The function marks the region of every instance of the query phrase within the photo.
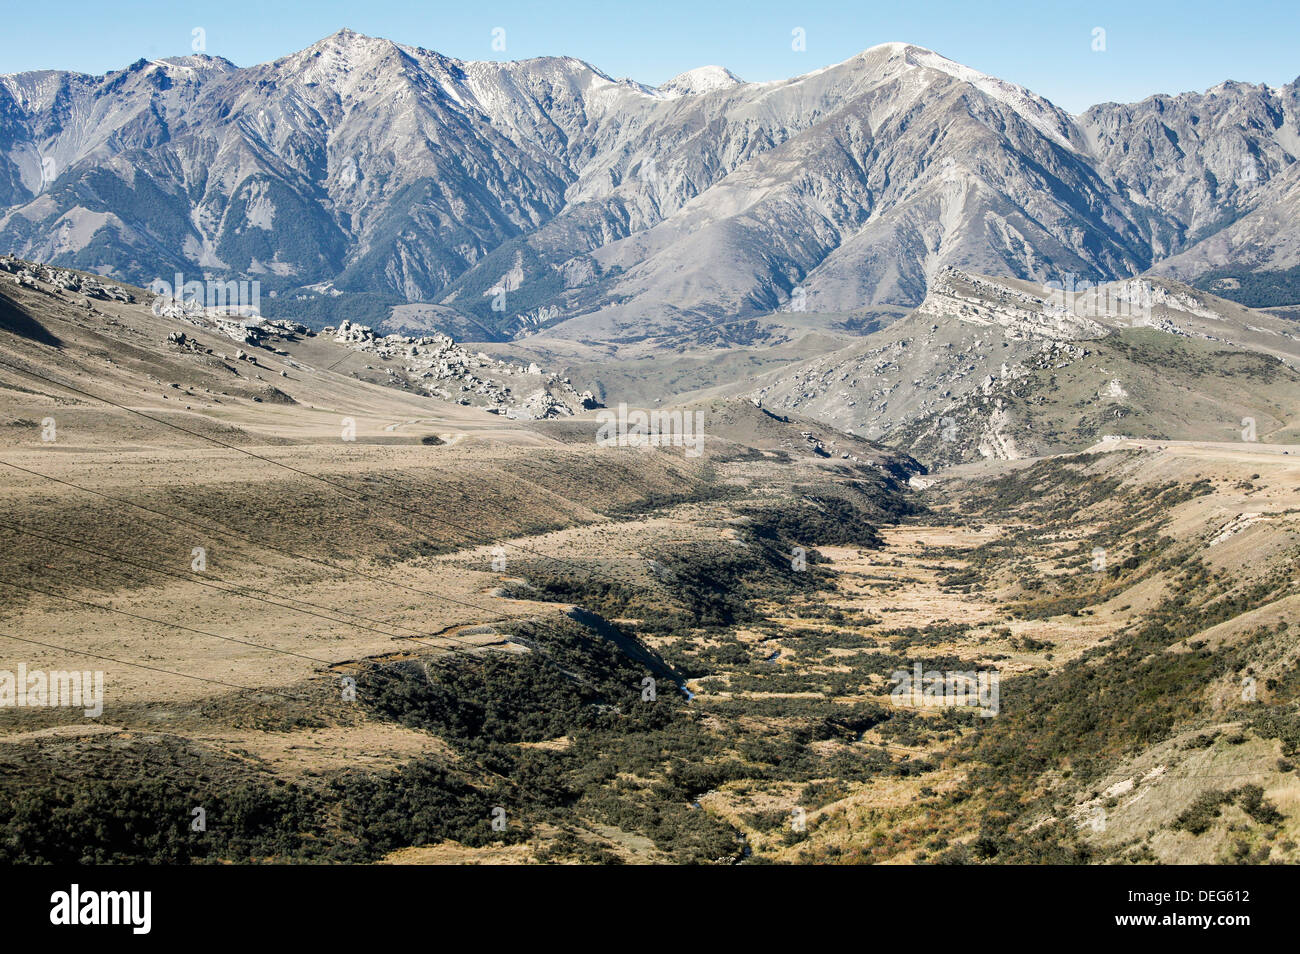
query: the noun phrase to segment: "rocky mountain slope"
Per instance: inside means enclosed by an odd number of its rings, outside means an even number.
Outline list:
[[[268,288],[267,315],[336,325],[342,317],[502,341],[543,331],[558,338],[635,341],[782,310],[842,313],[881,303],[916,305],[943,265],[1044,281],[1072,272],[1102,280],[1131,275],[1170,259],[1170,273],[1186,278],[1230,264],[1281,270],[1294,258],[1294,167],[1300,148],[1297,83],[1278,89],[1227,83],[1206,93],[1098,106],[1075,118],[1030,92],[910,44],[884,43],[831,67],[785,81],[746,84],[720,66],[690,71],[658,88],[610,78],[584,62],[563,56],[507,63],[469,62],[344,30],[288,57],[246,68],[201,55],[137,64],[101,77],[51,71],[0,77],[0,246],[29,258],[110,274],[141,284],[178,270],[194,277],[255,277]],[[389,316],[393,305],[430,305],[414,316]]]
[[[56,306],[77,302],[75,315],[120,328],[122,323],[99,313],[97,303],[127,304],[132,342],[106,341],[101,356],[111,364],[143,340],[181,365],[169,368],[173,396],[162,390],[163,399],[192,397],[209,410],[222,403],[221,397],[289,405],[298,403],[289,392],[304,378],[346,391],[343,380],[354,379],[403,391],[418,399],[435,399],[431,407],[458,406],[525,421],[567,417],[599,406],[591,392],[579,393],[567,378],[538,366],[496,359],[459,345],[448,336],[380,335],[368,326],[346,321],[317,333],[298,322],[237,314],[234,310],[132,288],[75,271],[0,256],[0,302],[5,310],[0,329],[52,345],[59,340],[41,318]],[[233,390],[214,390],[206,385],[234,384],[223,378],[222,371],[232,373],[238,383]],[[154,369],[149,380],[161,384],[162,370]]]
[[[1300,210],[1300,178],[1295,163],[1298,142],[1295,125],[1298,90],[1296,83],[1278,89],[1228,81],[1204,93],[1154,96],[1131,106],[1108,104],[1089,109],[1079,121],[1106,174],[1140,194],[1142,201],[1173,212],[1180,230],[1176,235],[1153,237],[1154,272],[1196,283],[1251,305],[1290,304],[1300,299],[1296,286],[1300,249],[1292,224]],[[1242,275],[1257,275],[1252,287],[1242,288]]]
[[[750,395],[775,414],[790,411],[897,446],[927,462],[950,463],[983,457],[1016,458],[1085,447],[1108,435],[1197,440],[1294,440],[1300,413],[1300,329],[1292,322],[1252,310],[1167,279],[1133,280],[1087,289],[1046,289],[1024,282],[979,276],[950,268],[938,275],[924,303],[907,317],[847,348],[767,375]]]

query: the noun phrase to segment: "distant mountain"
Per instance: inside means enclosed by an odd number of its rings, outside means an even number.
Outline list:
[[[689,71],[657,88],[611,78],[576,58],[471,63],[345,30],[281,60],[244,68],[207,55],[148,61],[99,77],[51,71],[0,76],[0,250],[144,283],[173,275],[260,278],[266,312],[326,324],[342,317],[401,324],[502,341],[545,329],[552,337],[621,341],[696,332],[710,325],[783,310],[849,313],[879,304],[916,305],[945,265],[1043,282],[1073,275],[1102,281],[1155,269],[1190,281],[1208,273],[1226,295],[1257,270],[1281,274],[1300,263],[1296,215],[1300,145],[1300,80],[1280,89],[1226,83],[1206,93],[1097,106],[1075,118],[1026,90],[909,44],[885,43],[834,66],[785,81],[748,84],[718,65]],[[392,315],[394,305],[429,305]]]
[[[1295,161],[1300,148],[1295,119],[1300,113],[1300,85],[1293,83],[1280,89],[1229,82],[1201,94],[1157,96],[1131,106],[1099,105],[1081,116],[1080,123],[1101,158],[1104,172],[1134,189],[1151,205],[1171,212],[1181,231],[1153,241],[1154,272],[1178,278],[1250,305],[1279,305],[1300,303],[1300,167]]]

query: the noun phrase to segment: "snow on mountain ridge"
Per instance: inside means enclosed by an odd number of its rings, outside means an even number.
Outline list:
[[[935,52],[911,46],[906,54],[910,62],[921,67],[940,71],[975,87],[987,95],[1012,109],[1042,133],[1072,151],[1076,148],[1070,141],[1068,115],[1041,97],[1021,86],[986,74],[949,59]]]
[[[513,296],[569,333],[637,334],[647,313],[667,331],[704,317],[780,308],[796,283],[818,310],[847,311],[866,303],[919,304],[938,265],[955,264],[1045,280],[1059,273],[1129,275],[1184,247],[1189,227],[1212,226],[1227,194],[1244,212],[1258,205],[1266,185],[1295,161],[1294,122],[1240,126],[1239,110],[1263,117],[1272,104],[1247,91],[1175,102],[1157,117],[1157,106],[1117,107],[1074,119],[1028,91],[909,43],[889,42],[795,79],[748,84],[718,65],[692,69],[656,88],[610,76],[574,57],[464,61],[343,30],[274,63],[228,70],[186,57],[135,65],[102,78],[55,72],[0,79],[0,114],[13,119],[0,146],[0,237],[33,257],[95,255],[99,267],[148,279],[138,263],[157,259],[156,236],[135,225],[109,234],[65,229],[95,193],[125,222],[144,201],[175,236],[175,265],[261,273],[271,262],[279,275],[307,286],[334,280],[343,291],[388,289],[411,301],[451,301],[484,329],[500,323],[476,301],[513,264],[524,270]],[[1191,169],[1165,143],[1181,141],[1203,144]],[[1237,174],[1244,156],[1259,154],[1248,183]],[[203,182],[203,197],[194,199],[189,182]],[[122,184],[105,192],[105,175]]]
[[[1072,141],[1073,121],[1068,113],[1024,87],[989,75],[948,58],[930,49],[901,41],[891,41],[873,46],[836,66],[843,66],[858,60],[869,62],[878,61],[884,55],[884,75],[893,75],[908,67],[933,70],[974,87],[987,96],[1014,111],[1043,134],[1070,151],[1078,151],[1076,143]],[[891,68],[895,60],[901,61]]]
[[[659,86],[660,91],[673,93],[677,95],[696,95],[741,85],[745,82],[725,67],[714,65],[708,65],[684,72]]]

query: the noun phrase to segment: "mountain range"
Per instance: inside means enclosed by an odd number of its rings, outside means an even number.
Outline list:
[[[0,864],[539,863],[1294,864],[1300,861],[1300,190],[1297,82],[1280,89],[1237,84],[1069,115],[1033,93],[908,44],[887,44],[793,80],[749,84],[722,67],[701,67],[656,87],[611,78],[575,58],[477,64],[344,31],[284,59],[244,69],[208,55],[138,63],[100,78],[56,71],[0,77],[0,720]]]
[[[1204,93],[1154,96],[1135,105],[1102,104],[1072,116],[1034,93],[907,43],[884,43],[836,65],[783,81],[748,84],[720,66],[692,70],[658,87],[616,79],[573,57],[473,63],[343,29],[298,53],[245,69],[207,54],[140,62],[103,76],[47,71],[0,76],[0,250],[144,284],[159,278],[259,279],[265,314],[295,317],[318,327],[352,316],[400,330],[439,331],[474,340],[502,342],[535,334],[568,341],[635,342],[776,312],[863,314],[878,306],[917,306],[945,266],[1038,282],[1165,274],[1252,304],[1285,305],[1300,276],[1300,80],[1279,88],[1226,82]]]

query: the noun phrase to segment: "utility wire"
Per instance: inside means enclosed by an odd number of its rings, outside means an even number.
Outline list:
[[[428,512],[355,490],[348,485],[310,472],[152,415],[67,383],[5,361],[0,361],[0,366],[95,400],[167,427],[283,469],[330,487],[342,496],[365,501],[373,500],[381,505],[451,528],[466,535],[476,544],[508,546],[547,560],[569,564],[590,575],[596,575],[590,568],[571,560],[544,553],[522,544],[485,538],[472,529]]]
[[[55,544],[63,547],[88,553],[115,564],[121,563],[141,570],[179,579],[223,593],[263,603],[334,623],[348,625],[395,639],[410,639],[415,638],[367,624],[371,622],[381,622],[341,611],[330,610],[363,622],[356,622],[301,607],[315,607],[316,604],[290,597],[282,597],[291,602],[285,603],[247,591],[246,588],[214,576],[215,582],[196,579],[193,575],[133,561],[118,554],[105,552],[68,539],[45,534],[16,525],[0,521],[0,528]],[[412,632],[420,632],[409,627],[397,626]],[[290,603],[299,603],[303,606],[295,606]],[[230,588],[217,583],[227,584]]]
[[[180,624],[132,613],[107,605],[69,596],[50,590],[0,578],[0,584],[44,595],[156,625],[248,646],[265,651],[302,659],[332,667],[353,664],[349,661],[336,661],[254,642],[236,637],[216,633]],[[392,678],[399,678],[374,660],[360,660],[366,664],[373,666],[382,675]],[[467,651],[449,647],[436,647],[449,654]]]
[[[78,649],[53,644],[0,632],[0,637],[70,653],[87,656],[98,659],[148,671],[181,677],[243,691],[278,695],[297,701],[305,701],[305,697],[294,696],[278,690],[245,686],[183,672],[156,667]]]
[[[284,547],[255,538],[245,532],[237,531],[216,522],[206,523],[142,505],[126,498],[109,494],[60,478],[16,465],[6,461],[0,461],[0,466],[8,467],[19,472],[51,481],[95,496],[173,521],[188,528],[221,535],[255,546],[261,547],[297,559],[335,570],[342,573],[401,588],[420,595],[442,600],[469,608],[493,612],[485,607],[436,592],[426,590],[340,564],[303,554]]]

